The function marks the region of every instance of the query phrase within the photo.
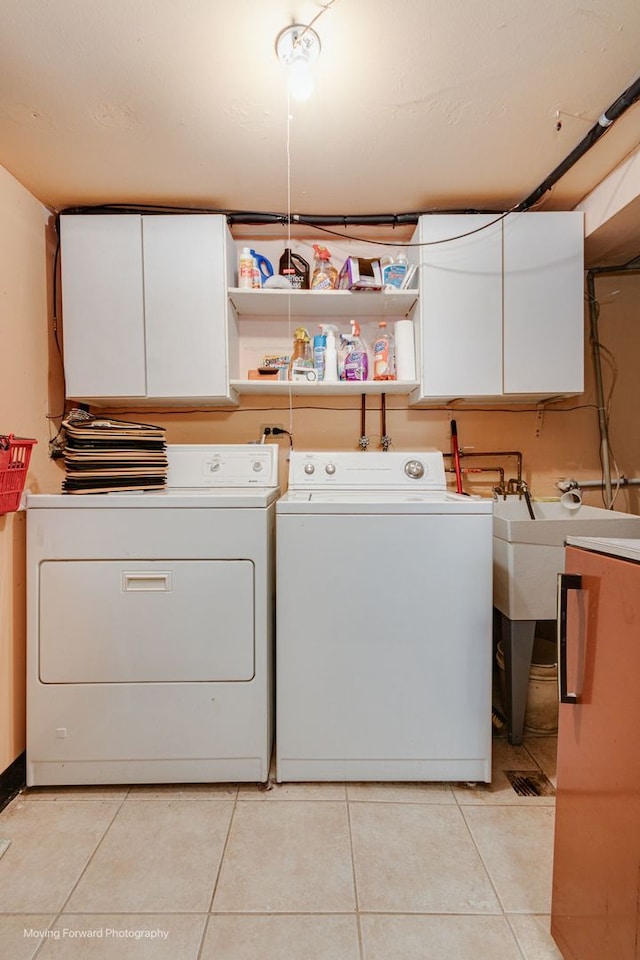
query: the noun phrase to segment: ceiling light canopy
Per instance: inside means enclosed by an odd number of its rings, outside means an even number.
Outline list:
[[[279,61],[287,67],[289,93],[295,100],[307,100],[313,92],[314,86],[310,65],[317,59],[321,46],[318,34],[309,26],[296,24],[286,28],[280,32],[276,40],[276,51]]]

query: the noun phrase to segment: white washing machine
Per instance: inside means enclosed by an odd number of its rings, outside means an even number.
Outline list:
[[[28,629],[27,634],[27,785],[239,781],[267,780],[273,736],[273,578],[275,503],[278,496],[276,446],[263,445],[185,446],[168,446],[169,482],[164,491],[75,495],[29,495],[27,502]]]
[[[491,781],[492,592],[492,501],[447,492],[443,459],[441,452],[291,453],[289,490],[277,503],[276,761],[278,781]]]

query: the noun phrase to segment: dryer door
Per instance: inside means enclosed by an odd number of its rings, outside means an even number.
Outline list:
[[[250,560],[190,560],[126,561],[43,561],[39,573],[39,680],[44,683],[98,683],[248,681],[254,676],[254,566]]]

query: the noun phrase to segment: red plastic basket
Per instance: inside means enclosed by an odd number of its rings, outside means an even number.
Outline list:
[[[0,515],[17,510],[19,507],[33,446],[37,443],[37,440],[18,437],[11,435],[0,435]]]

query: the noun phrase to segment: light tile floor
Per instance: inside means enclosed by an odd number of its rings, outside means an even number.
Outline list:
[[[503,770],[542,770],[555,781],[555,738],[531,738],[517,748],[496,737],[492,785],[412,784],[287,784],[264,790],[252,785],[31,789],[18,796],[0,814],[0,836],[12,840],[0,863],[0,957],[17,960],[279,960],[562,960],[549,934],[554,798],[517,797]]]

